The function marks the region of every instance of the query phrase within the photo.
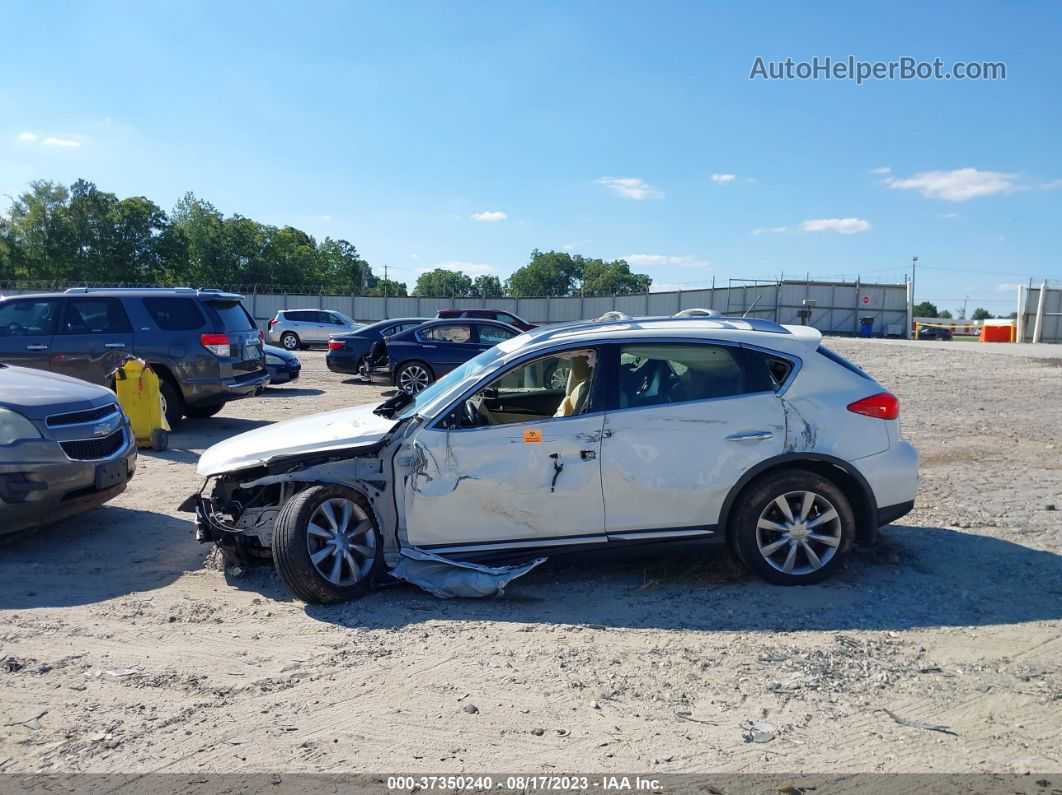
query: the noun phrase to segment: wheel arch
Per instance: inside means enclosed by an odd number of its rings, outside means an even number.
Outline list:
[[[811,453],[789,453],[770,458],[749,469],[729,491],[720,511],[718,526],[726,532],[727,542],[731,543],[731,534],[730,520],[736,504],[742,493],[764,476],[786,470],[801,469],[813,472],[836,484],[850,501],[856,518],[856,541],[861,544],[873,543],[878,526],[878,508],[872,489],[864,476],[848,462],[830,455]]]

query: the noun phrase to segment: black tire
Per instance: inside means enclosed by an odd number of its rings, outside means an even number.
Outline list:
[[[213,417],[221,411],[225,404],[222,403],[206,405],[185,407],[185,413],[189,418],[202,419]]]
[[[272,538],[272,552],[279,576],[294,596],[308,603],[326,604],[353,599],[364,595],[370,591],[383,566],[383,541],[370,506],[363,495],[351,489],[334,485],[313,486],[296,494],[283,507],[275,522]],[[372,535],[373,556],[358,559],[368,565],[364,574],[351,584],[337,584],[330,581],[311,560],[309,525],[312,515],[327,502],[340,499],[350,501],[359,506],[371,526],[367,532]]]
[[[289,351],[304,348],[297,334],[290,331],[285,331],[280,338],[281,347]]]
[[[842,567],[849,554],[856,532],[854,513],[847,497],[835,483],[820,475],[806,470],[790,469],[767,475],[749,485],[739,497],[730,525],[732,547],[744,565],[766,581],[781,585],[806,585],[822,581]],[[804,520],[814,522],[821,516],[829,517],[828,506],[834,509],[837,518],[822,520],[811,530],[813,535],[809,537],[800,516],[804,503],[803,494],[816,495]],[[788,542],[789,534],[770,529],[771,525],[788,526],[798,537]],[[795,522],[788,525],[778,498],[784,499]],[[784,570],[794,547],[790,573]],[[761,517],[766,525],[762,530],[759,526]],[[813,565],[812,555],[819,565]]]
[[[426,381],[416,381],[421,385],[412,393],[415,394],[422,390],[434,382],[435,378],[434,372],[430,365],[424,362],[418,360],[403,363],[395,372],[395,386],[404,391],[411,391],[403,386],[403,381],[411,381],[414,373],[422,372],[426,377]]]
[[[185,405],[183,397],[179,389],[168,379],[160,379],[159,387],[163,400],[164,413],[171,430],[175,430],[180,424],[185,412]]]

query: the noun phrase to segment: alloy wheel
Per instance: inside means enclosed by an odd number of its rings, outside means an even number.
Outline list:
[[[757,521],[756,540],[760,553],[768,564],[779,572],[796,575],[808,574],[822,568],[834,557],[841,543],[842,525],[837,509],[824,496],[812,491],[792,491],[778,496],[765,507]]]
[[[417,394],[430,384],[431,377],[427,370],[421,366],[414,363],[403,368],[399,374],[399,387],[404,391],[413,394]]]
[[[351,500],[338,497],[323,501],[311,515],[307,530],[307,543],[311,561],[319,574],[335,586],[348,586],[366,577],[374,564],[376,552],[376,539],[372,524],[363,508]]]
[[[298,345],[298,341],[294,335],[289,334],[284,336],[282,340],[283,347],[287,350],[291,351],[296,349]]]

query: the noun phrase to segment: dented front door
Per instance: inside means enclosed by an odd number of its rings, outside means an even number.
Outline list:
[[[600,454],[603,413],[456,430],[424,429],[411,440],[405,468],[408,473],[403,496],[408,542],[441,551],[488,550],[603,541],[604,510],[601,486]]]

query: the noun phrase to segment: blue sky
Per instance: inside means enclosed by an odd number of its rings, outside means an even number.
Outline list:
[[[912,255],[919,255],[918,295],[953,309],[964,299],[1002,313],[1016,305],[1012,285],[1032,277],[1062,279],[1062,113],[1060,99],[1062,7],[1058,3],[819,4],[599,3],[337,3],[325,2],[39,3],[6,4],[0,67],[0,194],[16,194],[33,178],[71,182],[81,176],[121,195],[146,195],[167,209],[188,189],[230,212],[352,241],[373,265],[413,284],[419,269],[441,265],[504,276],[526,262],[531,249],[562,249],[604,258],[626,257],[660,286],[788,275],[902,280]],[[1003,61],[1008,71],[1004,81],[750,81],[753,61],[850,56],[860,60]]]

